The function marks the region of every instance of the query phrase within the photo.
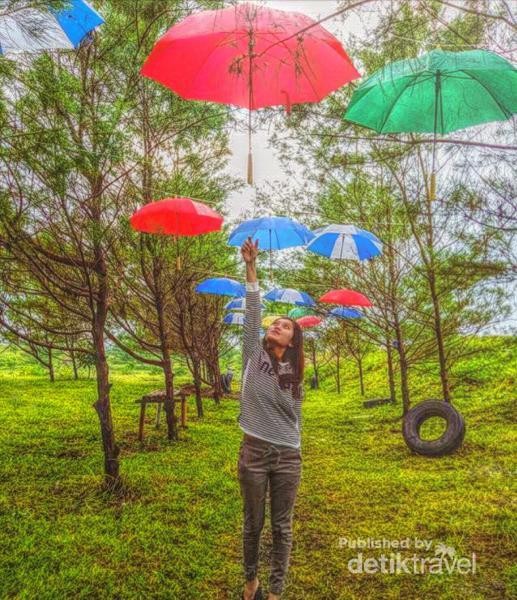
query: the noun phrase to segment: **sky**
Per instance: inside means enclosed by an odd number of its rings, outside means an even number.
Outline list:
[[[266,129],[254,132],[252,140],[254,163],[254,178],[255,186],[259,187],[267,181],[281,181],[287,178],[273,149],[268,143],[268,133]],[[316,20],[333,13],[339,8],[337,0],[262,0],[261,4],[277,9],[304,13]],[[232,154],[228,170],[231,175],[246,181],[248,146],[247,131],[231,132],[230,141],[230,147]],[[241,190],[230,195],[227,204],[231,219],[238,219],[240,214],[251,207],[256,197],[256,190],[251,186],[246,185]],[[324,27],[341,40],[343,33],[350,32],[359,33],[362,26],[356,15],[350,14],[344,23],[338,17],[325,22]],[[247,115],[247,110],[242,110],[243,118]]]

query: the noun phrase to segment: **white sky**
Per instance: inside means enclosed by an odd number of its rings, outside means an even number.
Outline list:
[[[252,141],[254,168],[254,186],[259,187],[267,181],[283,180],[287,178],[273,149],[269,146],[267,129],[254,131]],[[335,12],[339,8],[337,0],[263,0],[259,3],[277,9],[304,13],[317,20]],[[234,176],[246,181],[247,169],[248,140],[246,131],[232,133],[230,139],[230,147],[233,154],[229,166],[228,171]],[[246,185],[241,191],[231,194],[228,199],[227,206],[230,212],[230,219],[238,218],[241,213],[251,207],[256,196],[256,192],[253,187]],[[360,33],[362,26],[358,18],[351,13],[344,23],[338,17],[325,22],[323,26],[343,42],[343,33],[351,32]],[[248,110],[243,110],[243,119]]]

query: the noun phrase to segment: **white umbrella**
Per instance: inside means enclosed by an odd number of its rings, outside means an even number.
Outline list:
[[[22,52],[35,52],[49,50],[77,48],[80,44],[93,30],[104,22],[103,17],[84,0],[69,0],[62,10],[55,10],[51,8],[40,8],[19,6],[15,7],[9,6],[5,1],[0,0],[0,55],[8,56]]]

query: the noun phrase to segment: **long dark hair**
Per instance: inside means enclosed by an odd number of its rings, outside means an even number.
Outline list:
[[[292,347],[287,347],[283,356],[283,361],[289,361],[293,373],[288,373],[278,374],[278,361],[265,335],[262,342],[263,347],[269,355],[272,365],[279,382],[280,388],[285,389],[292,385],[293,398],[299,399],[301,394],[301,386],[303,385],[304,367],[303,334],[300,325],[294,320],[287,316],[278,318],[290,320],[293,324],[293,330]]]

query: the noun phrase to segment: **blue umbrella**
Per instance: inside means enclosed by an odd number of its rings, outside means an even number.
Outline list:
[[[70,0],[65,8],[61,10],[38,8],[21,8],[10,13],[8,9],[0,17],[0,55],[8,55],[19,52],[34,52],[48,50],[77,48],[81,43],[93,30],[104,22],[102,16],[83,0]]]
[[[227,310],[245,310],[246,306],[246,299],[244,298],[236,298],[227,303],[224,308]],[[267,307],[262,303],[260,304],[261,308],[264,309]]]
[[[228,325],[234,325],[243,326],[245,321],[244,315],[241,313],[234,312],[230,312],[225,315],[223,319],[223,322]]]
[[[228,244],[232,246],[241,246],[248,237],[252,237],[253,241],[259,240],[259,248],[263,250],[277,250],[291,247],[302,246],[308,243],[315,236],[307,227],[296,221],[287,217],[271,216],[253,219],[243,222],[231,232],[229,239]]]
[[[245,286],[235,280],[228,278],[210,278],[205,280],[196,286],[195,291],[199,293],[236,297],[244,297],[246,293]]]
[[[264,297],[265,300],[273,301],[282,303],[293,304],[300,306],[314,306],[315,302],[309,294],[290,288],[276,288],[269,291]]]
[[[356,227],[352,225],[333,224],[316,230],[314,239],[310,241],[305,250],[307,250],[332,259],[348,259],[363,260],[372,258],[378,256],[382,253],[382,243],[375,235],[365,230]]]
[[[293,247],[302,246],[306,245],[315,236],[308,228],[297,221],[287,217],[269,216],[249,220],[242,223],[230,233],[228,244],[232,246],[241,246],[249,236],[254,241],[258,240],[259,249],[270,251],[270,279],[272,272],[272,251]]]
[[[341,307],[337,307],[330,311],[329,316],[345,319],[362,318],[364,315],[358,310],[353,308]]]

